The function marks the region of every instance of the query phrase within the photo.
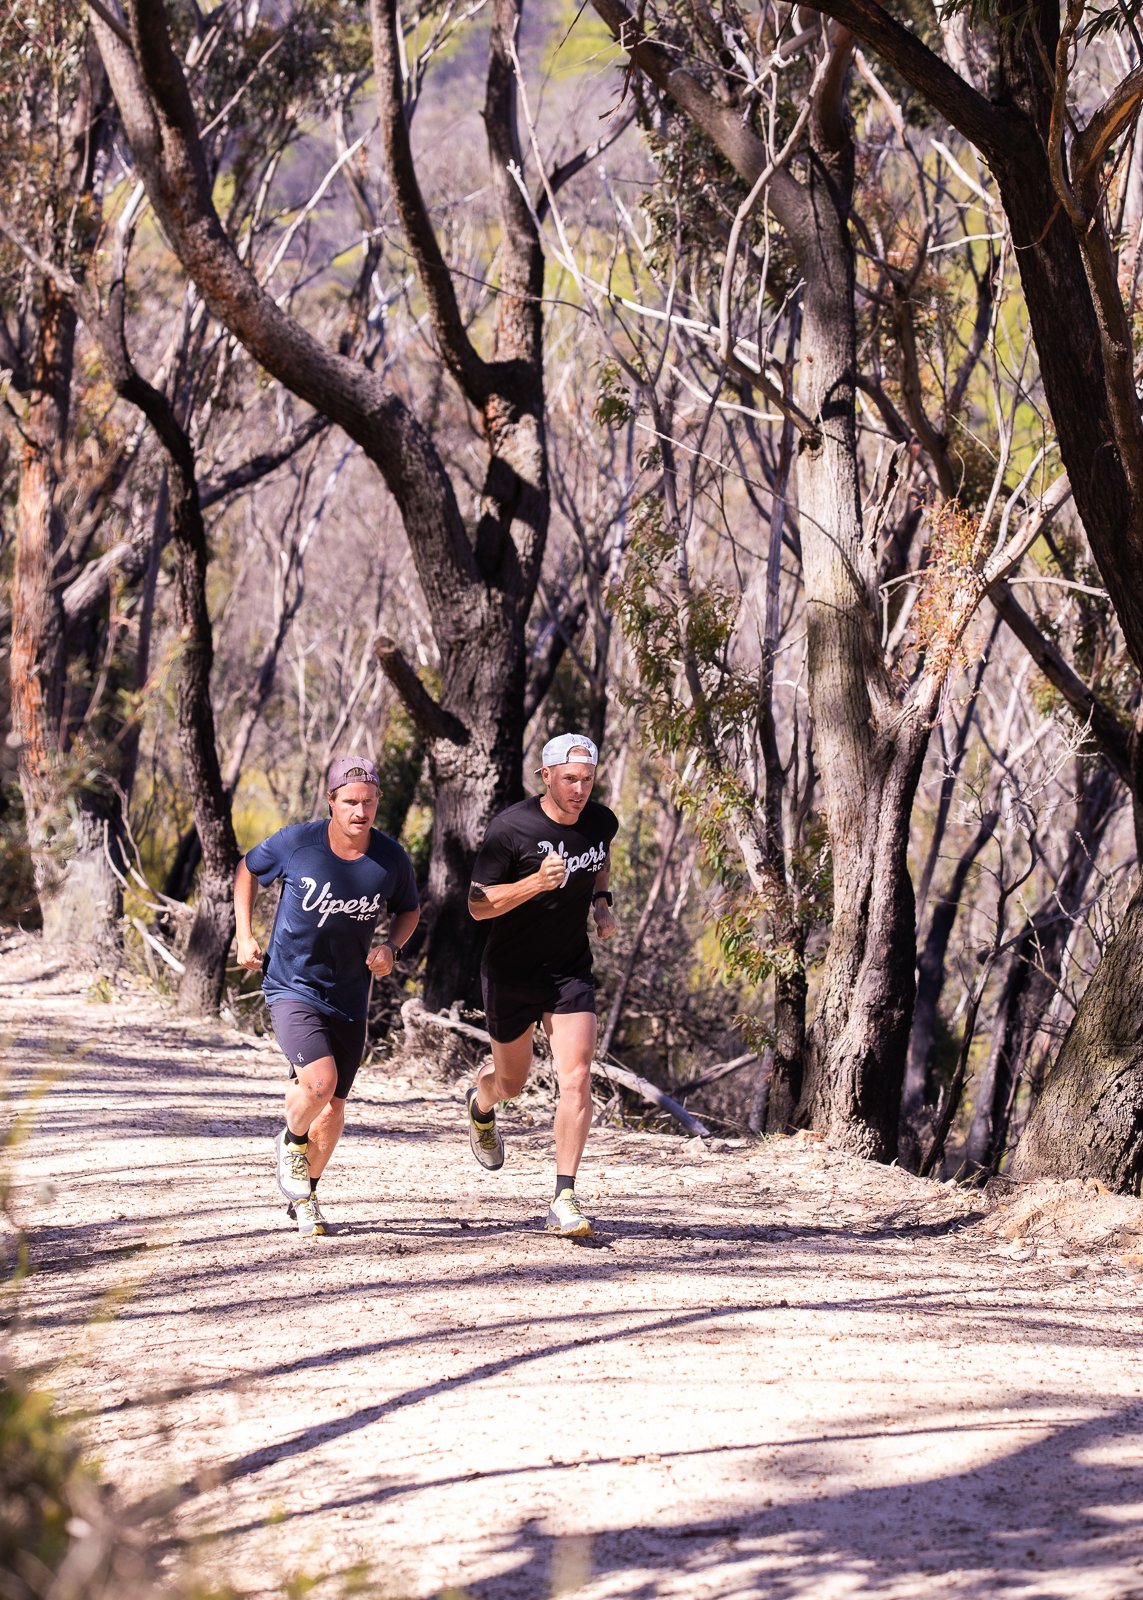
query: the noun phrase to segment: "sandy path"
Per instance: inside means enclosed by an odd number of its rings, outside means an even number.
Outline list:
[[[286,1228],[271,1180],[270,1139],[278,1124],[282,1072],[273,1046],[182,1019],[140,994],[89,1004],[74,976],[45,964],[33,942],[12,940],[0,955],[0,993],[12,1100],[17,1106],[54,1072],[17,1165],[16,1207],[36,1263],[14,1347],[78,1411],[105,1472],[129,1504],[168,1487],[177,1497],[170,1557],[253,1595],[277,1595],[299,1573],[327,1577],[317,1595],[341,1594],[347,1569],[367,1566],[379,1595],[430,1597],[451,1586],[473,1600],[768,1596],[1143,1597],[1143,1280],[1123,1223],[1143,1236],[1143,1204],[1068,1192],[1102,1247],[1080,1246],[1045,1204],[1037,1240],[1010,1242],[963,1194],[789,1139],[710,1149],[667,1136],[597,1129],[579,1188],[602,1228],[595,1246],[556,1241],[539,1231],[550,1178],[549,1107],[539,1098],[508,1114],[509,1161],[501,1175],[483,1175],[466,1150],[456,1089],[368,1071],[323,1200],[346,1227],[336,1239],[304,1243]]]

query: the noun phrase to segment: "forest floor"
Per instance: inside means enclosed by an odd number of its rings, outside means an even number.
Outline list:
[[[271,1138],[279,1126],[283,1067],[271,1041],[185,1019],[139,987],[102,988],[24,935],[0,940],[0,1006],[9,1117],[27,1111],[31,1128],[16,1152],[12,1212],[29,1239],[32,1266],[7,1350],[72,1411],[128,1518],[166,1501],[153,1535],[167,1569],[233,1585],[241,1594],[339,1596],[360,1583],[375,1595],[493,1600],[939,1596],[1143,1599],[1143,1203],[1069,1182],[973,1193],[837,1154],[808,1138],[706,1141],[609,1126],[593,1130],[579,1190],[599,1229],[592,1241],[561,1241],[541,1231],[551,1180],[550,1099],[537,1091],[503,1113],[509,1160],[499,1175],[479,1170],[467,1149],[459,1081],[404,1059],[363,1070],[344,1142],[322,1186],[325,1210],[344,1225],[336,1237],[305,1242],[289,1229],[272,1179]]]

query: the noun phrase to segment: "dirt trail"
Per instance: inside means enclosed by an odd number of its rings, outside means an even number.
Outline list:
[[[596,1244],[561,1243],[539,1231],[550,1180],[549,1104],[537,1097],[506,1113],[509,1159],[501,1175],[484,1175],[466,1150],[457,1086],[366,1070],[337,1162],[323,1185],[326,1210],[346,1225],[339,1237],[306,1243],[287,1230],[271,1179],[270,1140],[279,1123],[282,1069],[273,1045],[178,1015],[130,989],[101,1004],[30,939],[0,945],[0,1001],[12,1110],[52,1076],[17,1162],[16,1213],[29,1232],[35,1269],[12,1344],[71,1409],[84,1411],[90,1444],[126,1503],[177,1490],[171,1559],[256,1596],[279,1595],[298,1574],[324,1575],[316,1596],[341,1594],[347,1569],[366,1566],[381,1595],[431,1597],[450,1587],[475,1600],[777,1596],[1143,1597],[1143,1204],[1066,1185],[1034,1187],[1001,1206],[795,1140],[703,1145],[664,1135],[595,1129],[579,1189],[601,1228]]]

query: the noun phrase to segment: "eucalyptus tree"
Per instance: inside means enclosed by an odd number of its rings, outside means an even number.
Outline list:
[[[242,383],[228,335],[220,335],[196,294],[184,295],[174,317],[169,302],[155,316],[147,270],[131,257],[132,244],[146,206],[120,182],[118,202],[105,219],[86,200],[87,254],[76,263],[60,248],[46,249],[43,233],[23,234],[5,205],[0,208],[0,228],[30,281],[41,283],[44,304],[59,304],[71,332],[67,358],[73,365],[77,325],[85,324],[98,359],[77,364],[104,411],[97,431],[91,425],[92,399],[57,410],[60,428],[47,464],[56,474],[45,495],[58,545],[44,593],[63,620],[47,639],[42,662],[29,666],[26,618],[34,612],[25,570],[38,525],[19,500],[16,539],[19,574],[13,618],[21,641],[12,656],[13,702],[26,794],[37,751],[56,749],[47,792],[58,813],[84,821],[93,794],[103,799],[102,827],[82,850],[73,841],[59,864],[54,851],[39,848],[45,813],[28,804],[31,848],[55,868],[67,894],[41,869],[40,895],[48,938],[84,938],[91,949],[117,940],[118,889],[131,865],[119,845],[131,800],[140,728],[152,675],[151,634],[160,559],[168,541],[173,551],[174,672],[185,788],[190,795],[204,857],[183,957],[179,1002],[189,1011],[217,1009],[232,930],[231,885],[238,852],[219,770],[211,692],[213,641],[206,594],[208,550],[204,505],[221,505],[266,477],[327,425],[315,414],[251,455],[248,424],[244,459],[226,461],[216,480],[200,488],[195,437],[203,441]],[[259,116],[260,153],[231,186],[230,214],[246,227],[247,249],[259,233],[259,200],[295,124],[283,95]],[[69,18],[63,36],[102,92],[100,136],[106,150],[116,127],[100,59],[85,22]],[[215,121],[219,139],[237,140],[248,125],[246,98],[222,71],[208,79],[224,105]],[[60,467],[90,452],[92,432],[104,445],[97,492],[87,489],[87,514]],[[35,108],[44,72],[55,65],[43,39],[25,51],[18,89]],[[40,690],[59,676],[66,682],[65,713],[53,718]],[[130,342],[143,344],[157,376],[153,384],[139,370]],[[126,466],[145,467],[147,486],[127,494]],[[116,393],[146,419],[147,428],[107,402]],[[61,363],[57,386],[63,393],[73,374]],[[233,72],[250,66],[240,58],[227,62]],[[70,202],[82,211],[83,193]]]
[[[52,942],[76,943],[103,960],[114,960],[119,936],[120,887],[115,869],[120,811],[92,691],[122,666],[107,650],[100,619],[109,605],[108,572],[83,574],[102,515],[135,454],[138,441],[127,438],[102,450],[101,427],[76,367],[77,314],[73,299],[56,281],[57,270],[80,282],[87,276],[97,239],[112,139],[106,74],[88,33],[63,6],[45,6],[32,27],[17,13],[8,14],[0,37],[7,63],[2,84],[4,164],[11,183],[6,199],[28,220],[43,268],[37,268],[6,239],[0,324],[0,359],[9,374],[2,403],[17,485],[10,509],[14,563],[11,590],[10,705],[27,832],[45,933]]]
[[[961,641],[987,590],[1018,561],[1047,514],[1067,496],[1064,480],[1041,503],[1032,480],[1012,485],[1011,432],[973,500],[960,510],[949,501],[965,474],[954,434],[994,321],[996,260],[965,274],[976,300],[968,331],[930,397],[919,380],[914,326],[930,247],[938,242],[930,171],[910,148],[900,112],[895,126],[921,198],[920,213],[879,252],[857,185],[857,152],[848,108],[854,37],[816,24],[795,31],[796,10],[767,8],[760,19],[728,4],[717,14],[685,3],[632,10],[615,0],[593,0],[662,117],[672,116],[674,178],[682,179],[680,119],[708,151],[703,182],[723,185],[723,220],[708,237],[725,256],[718,310],[710,322],[726,381],[744,383],[793,429],[792,502],[804,595],[809,705],[826,822],[832,901],[830,936],[808,1034],[799,1117],[846,1147],[887,1160],[897,1149],[899,1104],[914,1001],[915,909],[908,859],[912,805],[929,739]],[[898,405],[859,357],[857,238],[866,256],[880,257],[880,281],[861,293],[890,307],[899,354]],[[779,262],[798,316],[797,337],[784,361],[767,348],[752,307],[763,300],[756,278]],[[864,496],[857,418],[858,390],[870,395],[896,448]],[[919,540],[928,541],[927,627],[914,630],[911,661],[893,660],[907,641],[908,612],[885,603],[920,561]],[[749,299],[735,314],[735,252],[748,236],[750,269],[742,269]],[[917,506],[930,499],[934,513],[922,519]]]
[[[550,509],[543,385],[543,259],[531,204],[517,181],[524,167],[517,125],[516,50],[521,0],[493,0],[483,115],[497,222],[495,315],[483,350],[438,239],[414,157],[411,125],[425,62],[405,37],[396,0],[373,0],[371,53],[390,202],[417,275],[438,357],[482,430],[483,478],[471,516],[412,398],[403,397],[388,379],[315,337],[299,314],[290,314],[249,268],[216,209],[198,110],[173,44],[166,6],[129,0],[124,24],[102,5],[90,9],[133,156],[166,236],[213,311],[268,372],[344,429],[370,460],[399,508],[429,612],[439,661],[436,692],[420,678],[397,638],[381,648],[381,660],[425,742],[435,818],[427,888],[432,922],[428,943],[425,997],[431,1005],[447,1003],[473,989],[479,944],[464,901],[468,867],[489,816],[520,794],[520,756],[524,732],[526,627],[546,542]],[[444,5],[431,17],[447,31],[453,7]],[[330,8],[329,26],[342,26]]]
[[[1137,306],[1139,235],[1119,228],[1121,187],[1108,178],[1133,145],[1143,91],[1143,75],[1130,8],[1089,6],[1082,0],[1029,0],[1011,10],[969,9],[960,15],[957,40],[969,39],[972,51],[953,50],[938,28],[906,24],[874,0],[815,0],[814,9],[840,24],[847,37],[864,42],[979,152],[992,172],[1013,244],[1045,394],[1078,514],[1136,669],[1143,664],[1143,439],[1131,321]],[[1022,1174],[1090,1172],[1116,1188],[1137,1189],[1143,1180],[1143,1052],[1137,1020],[1143,1009],[1143,890],[1135,896],[1087,991],[1017,1152],[1016,1167]],[[1102,40],[1119,33],[1121,67],[1095,57]]]

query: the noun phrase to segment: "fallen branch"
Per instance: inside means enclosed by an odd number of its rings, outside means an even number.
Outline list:
[[[182,975],[186,970],[185,965],[156,938],[139,918],[131,916],[130,921],[146,943],[158,953],[162,960],[178,974]]]
[[[413,1025],[426,1024],[439,1026],[486,1045],[490,1044],[491,1038],[487,1031],[463,1022],[458,1018],[446,1013],[433,1013],[426,1010],[419,999],[413,998],[403,1003],[401,1007],[402,1020],[407,1025],[411,1021]]]
[[[760,1060],[758,1052],[749,1052],[723,1063],[710,1068],[698,1076],[678,1086],[678,1093],[682,1095],[691,1093]]]
[[[710,1130],[679,1103],[652,1083],[626,1068],[597,1060],[592,1062],[592,1071],[609,1082],[621,1086],[644,1101],[667,1113],[694,1137],[710,1137]],[[419,1000],[411,999],[401,1006],[402,1019],[414,1026],[426,1024],[439,1027],[490,1046],[491,1038],[487,1031],[447,1014],[428,1012]]]
[[[666,1112],[693,1136],[711,1137],[710,1130],[678,1102],[647,1080],[625,1068],[598,1061],[592,1061],[592,1071],[612,1082],[620,1085],[647,1102]]]

